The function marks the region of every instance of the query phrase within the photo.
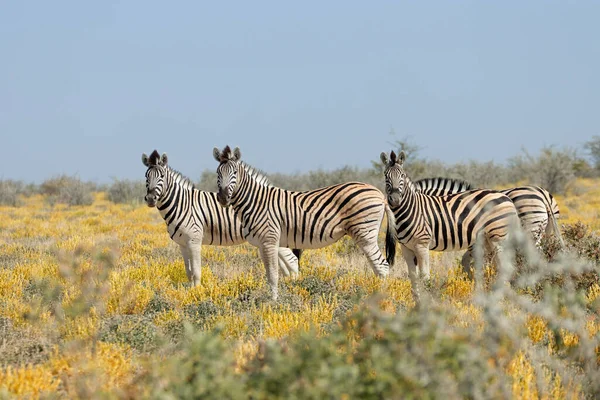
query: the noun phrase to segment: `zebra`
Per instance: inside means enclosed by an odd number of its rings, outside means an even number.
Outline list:
[[[506,194],[514,203],[523,227],[527,231],[531,233],[537,247],[541,247],[541,240],[544,234],[549,237],[553,232],[557,238],[561,246],[564,247],[562,236],[556,220],[561,217],[558,205],[552,194],[542,187],[529,185],[500,190],[500,192]],[[440,196],[457,193],[469,190],[474,189],[471,184],[463,180],[436,177],[421,179],[414,182],[416,189],[428,195]]]
[[[512,201],[506,195],[496,191],[480,189],[442,197],[428,195],[418,191],[403,169],[405,154],[401,151],[398,158],[393,150],[389,156],[383,151],[380,156],[385,168],[384,173],[387,198],[395,216],[396,237],[401,246],[403,256],[407,264],[414,298],[418,303],[418,274],[427,282],[430,278],[429,251],[447,251],[469,249],[463,258],[463,268],[468,271],[466,266],[470,265],[472,249],[480,235],[484,240],[485,251],[489,253],[500,250],[502,242],[506,239],[510,229],[518,220],[517,211]]]
[[[365,183],[353,182],[342,183],[314,190],[299,192],[261,184],[262,173],[241,160],[241,151],[236,147],[233,151],[227,146],[221,151],[214,147],[213,156],[219,163],[217,170],[218,202],[225,207],[231,207],[242,222],[244,238],[259,249],[266,271],[272,299],[277,301],[278,293],[278,276],[275,264],[275,249],[279,246],[303,249],[319,248],[332,244],[346,235],[350,236],[367,257],[375,274],[385,278],[389,273],[389,263],[382,255],[377,242],[379,230],[385,213],[387,212],[388,224],[386,239],[388,258],[393,260],[395,253],[393,215],[382,192],[374,186]]]
[[[193,286],[199,285],[201,276],[201,244],[227,246],[240,244],[245,242],[242,232],[242,225],[232,212],[218,205],[216,193],[198,190],[190,180],[174,169],[168,163],[168,157],[164,152],[161,156],[155,149],[150,155],[142,154],[142,162],[147,168],[146,175],[146,194],[144,198],[148,207],[156,207],[165,221],[170,238],[179,245],[184,261],[185,269],[188,280]],[[298,261],[299,253],[287,248],[281,248],[277,250],[279,267],[286,276],[298,274]]]

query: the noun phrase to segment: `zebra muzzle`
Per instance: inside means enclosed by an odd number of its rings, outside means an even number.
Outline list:
[[[400,203],[401,198],[400,193],[398,190],[395,190],[388,195],[388,202],[391,207],[397,207]]]
[[[219,190],[217,194],[217,201],[224,207],[228,207],[229,205],[229,203],[228,196],[226,195],[224,190]]]
[[[155,207],[156,205],[156,199],[152,196],[145,196],[144,199],[148,207]]]

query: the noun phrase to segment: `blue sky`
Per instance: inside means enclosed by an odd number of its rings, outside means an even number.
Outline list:
[[[593,135],[600,135],[600,2],[548,1],[515,2],[460,1],[418,2],[385,1],[221,2],[82,1],[22,2],[4,2],[0,14],[0,129],[4,157],[0,177],[38,182],[63,173],[99,182],[110,182],[112,177],[142,179],[145,171],[140,160],[141,152],[167,152],[171,165],[195,180],[204,169],[217,169],[211,150],[227,144],[240,147],[245,161],[268,172],[294,173],[318,168],[331,169],[349,165],[366,167],[384,150],[389,150],[390,128],[400,138],[407,136],[423,148],[422,156],[451,163],[470,159],[501,162],[525,149],[535,154],[545,145],[567,146],[578,149]]]

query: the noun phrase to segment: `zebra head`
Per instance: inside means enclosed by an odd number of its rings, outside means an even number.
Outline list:
[[[163,194],[165,176],[166,174],[166,169],[168,161],[167,155],[164,152],[161,157],[155,149],[150,156],[142,153],[142,163],[148,168],[145,175],[146,177],[146,195],[144,199],[149,207],[154,207]]]
[[[397,207],[399,205],[404,193],[406,185],[407,176],[403,168],[403,163],[405,159],[405,154],[402,150],[397,158],[395,151],[391,151],[389,158],[385,152],[382,152],[380,156],[382,161],[385,166],[384,174],[385,180],[385,187],[389,204],[393,207]]]
[[[214,148],[213,153],[214,158],[220,163],[217,169],[217,189],[218,187],[217,199],[222,206],[227,207],[230,205],[232,197],[236,189],[238,174],[238,168],[241,155],[239,148],[237,146],[232,152],[229,146],[226,146],[221,153],[218,148]]]

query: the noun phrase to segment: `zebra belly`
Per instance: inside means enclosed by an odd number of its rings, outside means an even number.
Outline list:
[[[301,249],[316,249],[328,246],[340,240],[345,234],[345,232],[341,231],[340,232],[334,231],[332,236],[330,235],[324,235],[323,238],[316,236],[311,238],[309,235],[302,236],[301,234],[297,235],[287,235],[286,232],[282,232],[280,239],[280,246],[285,247]]]
[[[168,229],[169,235],[174,242],[181,246],[186,246],[190,243],[203,243],[203,233],[200,231],[190,231],[186,229],[178,229],[173,235],[173,229]]]
[[[452,243],[447,243],[449,244],[445,247],[444,248],[444,243],[436,243],[432,241],[429,247],[430,250],[435,251],[457,251],[464,250],[468,248],[468,244],[464,242],[462,247],[457,244],[453,246]]]
[[[209,233],[204,234],[202,239],[202,243],[207,245],[230,246],[244,243],[246,241],[241,234],[233,234],[228,232],[222,233],[218,232],[213,234]]]

